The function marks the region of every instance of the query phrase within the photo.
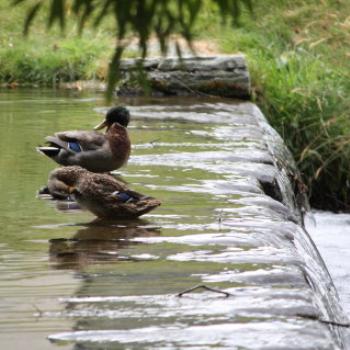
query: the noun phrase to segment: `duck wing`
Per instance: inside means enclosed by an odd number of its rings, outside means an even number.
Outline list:
[[[45,137],[46,141],[52,145],[57,146],[71,152],[77,153],[83,151],[87,151],[96,150],[102,147],[107,140],[105,136],[101,133],[93,131],[83,131],[75,130],[73,131],[66,131],[55,133],[55,135]]]
[[[78,191],[79,191],[83,194],[92,198],[101,199],[105,199],[109,197],[111,193],[118,191],[127,191],[127,186],[121,182],[115,179],[112,175],[108,174],[98,174],[90,173],[90,174],[79,179],[77,186]]]
[[[104,218],[134,218],[144,214],[154,209],[160,205],[160,201],[156,199],[131,190],[124,184],[118,181],[112,176],[108,174],[95,174],[90,172],[79,178],[78,183],[74,186],[75,190],[74,194],[76,199],[81,206],[89,210],[97,216]]]
[[[116,216],[117,212],[121,217],[137,217],[147,213],[151,211],[161,205],[161,202],[155,198],[147,196],[131,190],[124,191],[113,192],[110,197],[113,200],[109,199],[110,206],[115,209],[114,213]]]

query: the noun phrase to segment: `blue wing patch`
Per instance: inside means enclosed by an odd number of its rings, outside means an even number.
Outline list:
[[[128,194],[124,192],[116,192],[118,191],[112,193],[112,195],[116,197],[116,198],[122,202],[126,203],[134,199],[133,197]]]
[[[80,144],[77,142],[68,142],[68,148],[76,153],[78,153],[82,151]]]

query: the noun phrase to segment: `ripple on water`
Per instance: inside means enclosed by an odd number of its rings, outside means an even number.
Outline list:
[[[47,179],[47,174],[54,165],[39,157],[32,150],[45,135],[66,128],[89,128],[101,118],[97,115],[87,118],[93,108],[105,112],[106,106],[98,106],[94,96],[69,97],[65,96],[36,97],[20,96],[5,107],[10,109],[4,118],[8,123],[2,134],[6,163],[0,175],[4,191],[0,199],[4,227],[0,249],[0,309],[2,313],[0,332],[9,338],[2,345],[7,349],[13,348],[13,333],[18,342],[34,349],[56,349],[63,341],[67,348],[102,349],[111,347],[121,349],[239,349],[333,349],[329,329],[323,324],[302,318],[300,314],[315,318],[319,316],[317,301],[305,279],[305,263],[297,253],[292,243],[296,228],[284,206],[263,194],[261,183],[275,180],[276,170],[273,165],[251,104],[232,104],[178,100],[131,106],[133,118],[130,129],[134,146],[129,165],[120,172],[135,190],[160,198],[164,205],[137,222],[92,222],[93,216],[67,204],[35,199],[35,192]],[[178,292],[203,283],[232,293],[227,299],[218,294],[201,291],[177,297]],[[31,118],[42,110],[39,123]],[[13,173],[24,174],[19,183]],[[21,138],[16,137],[19,126],[22,131]],[[26,159],[25,164],[10,159]],[[18,218],[18,212],[27,214]]]
[[[220,322],[212,325],[194,325],[184,328],[180,326],[147,327],[130,330],[111,330],[67,332],[48,337],[50,340],[56,342],[69,341],[73,341],[84,344],[85,349],[89,348],[88,343],[108,343],[115,342],[137,346],[137,349],[148,349],[155,346],[164,349],[177,349],[180,347],[190,347],[194,349],[203,349],[215,346],[215,349],[231,349],[235,348],[264,349],[280,348],[287,349],[298,349],[303,350],[310,349],[332,349],[332,344],[331,339],[327,339],[324,335],[326,327],[318,325],[316,326],[311,322],[292,321],[288,322],[277,321],[271,322],[264,321],[251,323],[241,324]],[[276,328],[279,329],[283,336],[276,336]],[[233,337],[232,334],[239,334],[239,337]]]

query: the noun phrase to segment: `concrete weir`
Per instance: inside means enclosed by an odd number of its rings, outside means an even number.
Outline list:
[[[160,244],[161,258],[155,254],[152,259],[165,261],[171,271],[163,267],[157,276],[147,276],[153,281],[152,293],[145,290],[143,295],[73,298],[66,301],[70,305],[95,305],[99,303],[113,305],[113,316],[125,319],[122,325],[111,324],[103,330],[88,330],[50,335],[51,341],[73,341],[83,344],[83,348],[102,349],[105,342],[116,342],[130,349],[337,349],[346,349],[346,328],[341,326],[348,322],[341,308],[336,291],[326,267],[310,237],[303,227],[301,201],[296,182],[298,170],[282,139],[268,123],[257,106],[250,102],[243,101],[188,99],[181,107],[168,100],[160,100],[130,107],[134,119],[171,120],[217,126],[211,130],[192,133],[197,137],[203,137],[203,142],[190,146],[173,142],[173,148],[180,147],[182,152],[164,153],[156,151],[162,147],[162,141],[152,143],[153,152],[134,155],[130,161],[129,166],[155,166],[206,172],[217,175],[215,180],[208,180],[202,173],[201,178],[190,177],[195,184],[184,183],[167,185],[169,191],[184,193],[195,189],[215,199],[226,195],[228,205],[222,208],[218,207],[207,215],[217,218],[208,224],[203,217],[195,224],[183,225],[177,234],[162,234],[158,236],[134,237],[133,241],[154,247]],[[227,297],[204,289],[178,297],[173,293],[160,293],[161,285],[171,284],[180,275],[190,288],[195,277],[200,283],[230,293]],[[197,263],[201,267],[207,263],[216,268],[200,274],[188,262]],[[168,61],[166,65],[171,70],[177,65]],[[203,220],[206,229],[199,232]],[[204,146],[208,136],[212,143]],[[208,70],[215,75],[216,69]],[[192,147],[190,152],[185,147]],[[187,212],[181,214],[193,215]]]

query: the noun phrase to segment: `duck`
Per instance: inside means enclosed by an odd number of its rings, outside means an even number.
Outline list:
[[[88,210],[100,219],[125,219],[136,218],[151,211],[159,206],[161,202],[155,198],[130,190],[126,184],[118,180],[108,173],[97,173],[91,172],[79,166],[68,166],[55,169],[50,173],[47,185],[50,193],[56,197],[72,195],[81,208]]]
[[[109,172],[117,169],[126,164],[129,158],[131,149],[131,142],[127,131],[127,127],[130,121],[130,114],[127,108],[119,105],[108,110],[104,120],[94,128],[94,131],[77,130],[57,132],[52,136],[45,137],[48,146],[40,146],[36,148],[38,152],[50,158],[60,165],[67,166],[78,165],[90,171],[98,173]],[[97,131],[106,127],[106,132],[102,133]]]

